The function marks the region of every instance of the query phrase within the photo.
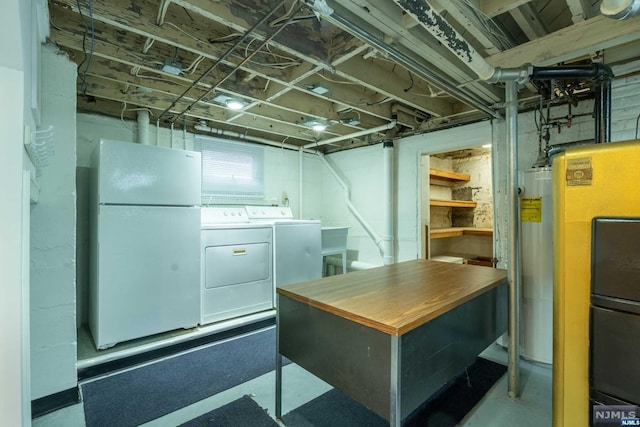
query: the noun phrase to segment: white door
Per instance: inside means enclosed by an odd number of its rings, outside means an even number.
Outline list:
[[[105,347],[123,341],[183,327],[195,326],[199,319],[200,259],[200,208],[109,206],[100,206],[98,216],[97,244],[98,254],[90,296],[91,302],[90,324],[97,347]]]

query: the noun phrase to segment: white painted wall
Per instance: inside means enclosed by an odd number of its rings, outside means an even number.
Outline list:
[[[34,123],[30,112],[25,105],[24,98],[31,72],[24,67],[30,55],[30,23],[31,1],[8,0],[3,2],[2,14],[0,14],[0,36],[5,42],[0,45],[0,131],[0,269],[2,276],[0,282],[0,323],[2,327],[0,333],[0,425],[14,426],[31,425],[30,389],[29,324],[29,184],[31,164],[23,149],[24,125]]]
[[[48,165],[42,167],[38,178],[41,188],[39,202],[32,207],[31,214],[31,350],[32,398],[37,398],[75,387],[77,383],[76,366],[76,309],[75,305],[76,219],[76,201],[75,178],[76,148],[75,112],[76,106],[76,65],[53,46],[44,46],[42,50],[42,68],[47,71],[42,75],[42,99],[41,117],[43,129],[53,125],[55,152],[48,160]]]
[[[23,162],[22,133],[23,113],[22,109],[23,71],[0,65],[0,91],[3,95],[0,101],[0,193],[2,197],[0,204],[0,270],[2,277],[0,284],[0,326],[0,404],[0,424],[10,426],[28,425],[31,413],[22,411],[30,402],[30,396],[25,396],[23,390],[28,390],[28,385],[23,385],[23,369],[28,370],[28,360],[23,353],[23,340],[29,336],[23,334],[23,328],[28,328],[28,322],[23,313],[23,287],[28,286],[28,277],[23,277],[24,247],[28,245],[28,240],[23,237],[23,221],[28,221],[28,214],[23,217]]]
[[[396,202],[394,224],[396,232],[395,244],[397,261],[404,261],[420,257],[422,245],[421,239],[422,215],[419,196],[422,192],[421,167],[422,155],[483,145],[491,141],[491,127],[489,122],[481,122],[475,124],[416,136],[395,141],[395,169],[394,186],[396,194]],[[382,213],[379,202],[382,194],[382,144],[335,153],[326,156],[341,173],[351,190],[353,203],[363,216],[379,234],[382,230]],[[324,195],[325,205],[322,215],[323,224],[334,226],[344,225],[350,226],[348,242],[349,258],[380,266],[382,259],[377,248],[362,228],[348,211],[341,197],[342,193],[335,179],[328,171],[324,171]]]
[[[496,214],[494,230],[494,245],[500,267],[507,267],[506,252],[507,227],[506,216],[506,146],[504,120],[493,120],[405,138],[396,142],[396,166],[395,189],[397,193],[395,219],[397,260],[401,261],[421,257],[420,229],[423,219],[427,217],[420,207],[422,154],[437,153],[482,145],[493,141],[492,156],[495,167],[494,176],[494,210]],[[354,204],[365,218],[377,231],[381,230],[382,215],[378,201],[381,195],[382,145],[377,145],[330,154],[326,156],[341,172],[351,189]],[[349,258],[373,264],[381,264],[382,260],[375,245],[346,209],[339,186],[331,174],[324,170],[324,186],[323,199],[325,203],[321,218],[326,225],[350,225],[348,244]],[[612,82],[612,141],[634,139],[635,121],[640,111],[640,76],[632,76]],[[519,114],[519,168],[530,168],[538,157],[538,136],[533,112]],[[560,133],[551,129],[551,145],[594,138],[593,118],[588,116],[574,118],[571,129],[563,127]],[[573,115],[592,112],[593,101],[585,101],[572,111]],[[565,116],[568,112],[566,105],[551,109],[551,117]]]
[[[78,328],[87,323],[88,291],[88,190],[88,172],[90,164],[90,155],[102,138],[133,142],[137,137],[137,122],[90,114],[78,114],[76,123],[77,133],[77,193],[78,197],[77,242],[78,247],[77,282],[76,296],[78,313],[76,323]],[[299,152],[265,145],[265,200],[228,200],[227,203],[248,204],[282,204],[283,192],[287,195],[296,218],[315,219],[320,218],[323,207],[322,198],[322,177],[320,161],[315,155],[303,153],[303,196],[302,217],[299,212],[300,193],[299,186]],[[161,128],[159,133],[152,115],[149,136],[149,145],[194,150],[194,135],[181,129],[171,129]]]

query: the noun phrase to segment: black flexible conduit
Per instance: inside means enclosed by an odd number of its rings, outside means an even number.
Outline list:
[[[219,58],[197,79],[162,112],[158,118],[159,121],[165,115],[192,89],[224,61],[259,27],[263,25],[277,10],[285,4],[286,0],[282,0],[265,16],[248,30]],[[215,85],[210,88],[195,101],[190,104],[186,109],[172,120],[173,123],[188,111],[198,102],[205,97],[209,93],[217,88],[237,70],[247,62],[283,29],[292,19],[302,6],[300,6],[276,32],[269,37],[256,49],[222,79]]]
[[[597,85],[595,95],[595,133],[594,137],[595,143],[607,143],[611,141],[611,80],[614,76],[609,66],[602,64],[595,63],[590,65],[580,65],[549,67],[534,67],[531,76],[531,80],[557,80],[580,79],[590,79]]]

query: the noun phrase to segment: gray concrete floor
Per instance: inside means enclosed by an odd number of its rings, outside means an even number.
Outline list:
[[[510,399],[507,395],[507,376],[502,377],[460,424],[465,427],[509,427],[536,427],[551,426],[551,366],[521,361],[521,396],[517,399]],[[271,372],[145,424],[146,427],[155,427],[174,426],[199,416],[245,395],[249,395],[273,417],[275,404],[275,373]],[[283,415],[331,389],[329,385],[294,364],[290,364],[283,368]],[[32,423],[37,427],[54,427],[85,426],[83,404],[78,404],[36,419]],[[503,348],[494,343],[481,355],[487,359],[506,364],[507,354]]]

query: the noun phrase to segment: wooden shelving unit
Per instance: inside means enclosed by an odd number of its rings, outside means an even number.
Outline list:
[[[459,173],[430,168],[430,178],[454,183],[457,182],[466,182],[470,181],[470,175],[466,174]]]
[[[477,205],[477,203],[473,201],[459,200],[452,200],[434,199],[430,199],[430,206],[435,207],[445,207],[468,208],[475,208]]]
[[[431,229],[429,234],[431,239],[441,238],[445,238],[465,235],[470,236],[480,236],[491,237],[493,234],[493,230],[490,228],[459,227],[458,227],[453,227],[449,228]]]

